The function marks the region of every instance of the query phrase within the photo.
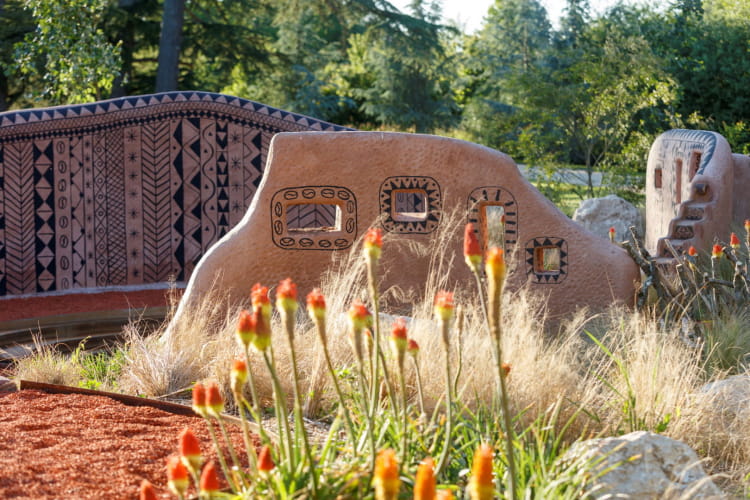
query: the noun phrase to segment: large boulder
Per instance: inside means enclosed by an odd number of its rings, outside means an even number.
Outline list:
[[[725,379],[714,381],[703,386],[695,397],[696,403],[704,413],[711,412],[712,418],[721,422],[720,428],[724,429],[730,437],[735,438],[746,439],[746,426],[750,418],[750,376],[743,374],[731,376]]]
[[[608,498],[655,499],[667,498],[716,499],[726,497],[705,473],[695,452],[686,444],[658,434],[644,431],[638,431],[619,437],[594,439],[576,443],[567,453],[569,458],[593,464],[595,476],[593,498]]]
[[[637,208],[627,201],[615,195],[609,195],[602,198],[593,198],[582,201],[573,216],[573,220],[579,223],[594,234],[607,238],[611,227],[615,227],[615,234],[618,241],[627,239],[630,226],[635,226],[640,232],[642,225],[642,218]]]

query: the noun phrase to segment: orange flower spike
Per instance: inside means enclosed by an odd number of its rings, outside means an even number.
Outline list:
[[[382,231],[378,228],[370,228],[365,235],[364,240],[364,254],[367,260],[378,261],[382,251]]]
[[[246,347],[252,342],[256,332],[256,323],[253,318],[253,315],[247,310],[242,310],[239,316],[237,330],[237,338],[242,345]]]
[[[436,496],[436,479],[434,473],[434,462],[431,457],[427,457],[419,464],[417,472],[414,487],[414,500],[435,500]]]
[[[394,353],[402,355],[406,351],[408,344],[406,322],[404,318],[398,318],[394,321],[390,340],[394,351]]]
[[[365,328],[362,332],[365,341],[365,345],[368,356],[372,356],[373,352],[374,344],[372,333],[369,328]]]
[[[169,489],[176,495],[181,498],[183,497],[189,485],[188,472],[187,468],[182,462],[179,456],[173,455],[167,459],[167,476]]]
[[[419,345],[415,340],[411,339],[408,340],[407,348],[407,352],[411,355],[416,358],[419,352]]]
[[[492,500],[494,497],[495,487],[493,477],[493,451],[490,445],[483,442],[475,452],[471,470],[471,476],[469,482],[469,492],[471,500]]]
[[[733,232],[732,232],[730,236],[730,245],[735,251],[739,250],[741,243],[737,235]]]
[[[696,257],[697,255],[697,251],[695,247],[694,246],[690,246],[688,250],[688,255],[691,257]]]
[[[258,470],[262,475],[266,475],[275,468],[275,464],[273,461],[270,448],[265,444],[261,449],[261,450],[258,456],[258,461],[257,466]]]
[[[252,340],[252,344],[255,350],[262,352],[266,350],[270,346],[271,340],[270,319],[266,319],[261,310],[253,310],[252,317],[255,324],[255,334]]]
[[[746,231],[746,232],[750,233],[750,219],[746,219],[744,222],[744,227]]]
[[[151,482],[144,479],[141,483],[139,494],[139,500],[158,500],[156,492]]]
[[[185,427],[181,432],[179,436],[179,455],[184,465],[189,469],[195,473],[199,470],[202,464],[202,458],[199,440],[194,433],[189,427]]]
[[[491,247],[487,253],[487,257],[485,265],[485,269],[489,283],[498,289],[502,289],[506,276],[506,264],[503,250],[497,247]]]
[[[209,461],[203,469],[200,478],[199,488],[201,493],[208,496],[221,490],[218,472],[214,461]]]
[[[242,390],[248,376],[248,368],[246,362],[240,359],[235,359],[233,362],[232,369],[230,373],[230,381],[232,392],[236,395],[242,395]]]
[[[504,362],[503,362],[501,366],[502,369],[505,377],[506,377],[510,374],[511,370],[512,367],[510,363]]]
[[[348,312],[350,324],[355,332],[360,332],[371,325],[372,315],[365,305],[359,299],[355,299],[352,303]]]
[[[192,395],[192,408],[195,413],[205,418],[206,416],[206,393],[204,385],[200,383],[196,383],[193,388]]]
[[[615,238],[616,232],[614,227],[610,227],[609,232],[609,238],[612,243],[616,242],[615,241]]]
[[[464,244],[463,248],[465,260],[472,272],[477,273],[482,262],[482,254],[477,235],[473,223],[467,223],[465,227],[464,236]]]
[[[219,418],[224,408],[224,400],[217,383],[210,383],[206,388],[206,401],[207,411],[212,417]]]
[[[307,310],[311,320],[316,321],[324,320],[326,313],[326,304],[324,296],[319,288],[315,288],[308,294],[306,298]]]
[[[454,293],[442,290],[437,292],[434,304],[434,312],[437,319],[446,322],[452,318],[455,309],[454,302]]]
[[[376,458],[373,484],[375,488],[375,496],[376,500],[396,500],[400,487],[399,468],[394,449],[386,449],[379,452]]]
[[[719,259],[722,257],[723,253],[723,248],[722,246],[718,244],[714,244],[712,248],[712,258],[715,259]]]
[[[271,303],[268,294],[268,287],[264,286],[257,282],[252,288],[251,293],[251,302],[253,311],[260,311],[264,318],[270,323],[271,313]]]
[[[281,281],[276,291],[276,306],[279,310],[287,313],[288,314],[294,314],[298,307],[297,296],[297,285],[289,278]]]

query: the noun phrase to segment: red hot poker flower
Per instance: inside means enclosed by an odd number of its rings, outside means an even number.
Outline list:
[[[506,275],[506,265],[503,250],[497,247],[491,247],[487,254],[487,259],[485,265],[485,269],[487,276],[489,282],[501,289],[504,283]]]
[[[750,219],[746,219],[744,222],[744,227],[747,232],[750,233]]]
[[[712,248],[712,258],[717,259],[721,258],[723,254],[723,248],[722,246],[718,244],[714,244]]]
[[[266,350],[270,345],[271,341],[270,318],[266,318],[262,311],[258,310],[254,310],[252,316],[255,326],[255,334],[252,340],[252,345],[257,351],[262,352]]]
[[[315,287],[307,296],[306,299],[308,314],[313,321],[325,319],[326,307],[325,298],[320,289]]]
[[[697,256],[697,251],[695,247],[694,246],[690,246],[688,250],[688,255],[692,257],[693,257]]]
[[[237,337],[241,344],[246,347],[252,342],[256,332],[256,323],[253,318],[253,315],[247,310],[242,310],[239,316],[237,330]]]
[[[434,500],[436,497],[436,479],[434,473],[434,460],[430,457],[426,457],[420,464],[417,471],[414,487],[414,500]]]
[[[492,461],[493,457],[493,448],[484,442],[476,451],[474,457],[471,470],[471,476],[469,484],[470,500],[492,500],[494,497],[494,485],[492,469],[493,465]]]
[[[298,308],[297,297],[297,285],[289,278],[281,281],[276,291],[276,308],[289,314],[294,314]]]
[[[466,223],[464,234],[464,244],[463,248],[465,260],[467,264],[473,272],[477,273],[482,261],[482,254],[476,232],[472,223]]]
[[[189,427],[185,427],[179,436],[179,454],[183,463],[195,473],[200,469],[202,462],[200,443],[198,439]]]
[[[243,360],[239,359],[235,359],[230,373],[230,381],[232,392],[236,395],[242,395],[242,389],[248,377],[248,370],[247,363]]]
[[[403,363],[404,355],[406,351],[408,342],[407,337],[407,330],[405,318],[398,318],[394,321],[390,341],[392,350],[396,357],[400,368],[403,368]]]
[[[220,490],[220,483],[217,469],[214,461],[209,461],[204,468],[200,477],[200,485],[199,485],[201,493],[205,493],[209,495]]]
[[[224,408],[224,399],[217,384],[212,382],[206,388],[206,404],[208,413],[216,418],[219,418]]]
[[[192,407],[195,413],[201,416],[206,417],[206,393],[204,385],[200,383],[196,383],[193,388],[192,395]]]
[[[143,480],[141,484],[140,489],[139,500],[158,500],[156,492],[151,482],[147,480]]]
[[[730,245],[735,251],[738,250],[741,244],[739,239],[737,235],[733,232],[732,232],[730,236]]]
[[[360,332],[365,328],[369,327],[372,319],[372,315],[365,305],[359,299],[355,299],[352,303],[348,312],[351,325],[354,331]]]
[[[399,469],[395,451],[391,449],[386,449],[378,452],[376,459],[373,484],[375,488],[375,492],[376,500],[396,500],[400,487]]]
[[[413,339],[409,339],[407,349],[408,353],[415,357],[416,357],[419,351],[419,347],[418,343],[414,340]]]
[[[609,231],[609,235],[610,241],[614,243],[615,239],[615,234],[616,232],[614,227],[610,227]]]
[[[257,462],[258,471],[262,474],[266,474],[275,468],[275,465],[272,458],[270,448],[265,444],[261,449],[261,450],[258,456],[258,464]]]
[[[365,235],[364,240],[364,254],[367,259],[376,261],[380,258],[382,249],[382,231],[378,228],[370,228]]]
[[[179,497],[183,497],[189,485],[188,474],[188,470],[177,455],[172,455],[167,460],[167,471],[168,487],[173,493]]]
[[[434,306],[434,313],[437,318],[442,321],[448,321],[452,318],[454,310],[454,295],[452,292],[441,290],[436,295]]]

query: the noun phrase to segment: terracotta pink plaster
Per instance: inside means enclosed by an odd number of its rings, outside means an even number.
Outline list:
[[[308,132],[277,134],[272,141],[263,180],[244,218],[223,238],[211,247],[196,267],[177,313],[178,318],[188,305],[202,298],[214,284],[223,291],[229,303],[245,300],[254,282],[275,286],[280,280],[291,276],[298,284],[301,297],[320,282],[321,275],[330,263],[333,252],[352,248],[370,226],[378,226],[405,239],[425,241],[443,222],[443,213],[465,206],[468,220],[482,221],[482,205],[502,205],[506,215],[506,248],[517,261],[508,285],[514,289],[528,283],[532,290],[547,297],[550,313],[560,315],[582,306],[602,308],[616,302],[632,303],[638,272],[636,266],[621,248],[591,233],[569,219],[522,177],[511,157],[491,149],[459,140],[425,135],[372,132],[341,132],[334,134]],[[425,283],[429,259],[416,260],[386,247],[383,251],[383,269],[390,270],[384,286],[399,285],[408,289]],[[460,227],[446,251],[454,251],[459,258],[451,270],[451,282],[471,280],[461,258],[462,232]],[[561,261],[547,272],[540,271],[537,258],[546,248]],[[306,214],[317,230],[295,230]],[[310,210],[314,204],[323,205],[329,215]]]

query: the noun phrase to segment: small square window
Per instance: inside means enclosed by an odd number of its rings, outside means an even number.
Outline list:
[[[534,249],[534,272],[538,274],[559,274],[561,269],[560,249],[558,246],[542,246]]]
[[[427,194],[424,190],[404,189],[394,189],[391,196],[392,204],[391,216],[394,221],[402,222],[423,221],[427,219]]]
[[[290,204],[286,206],[286,221],[287,231],[294,232],[333,231],[339,231],[341,226],[341,208],[336,204],[306,203]]]

